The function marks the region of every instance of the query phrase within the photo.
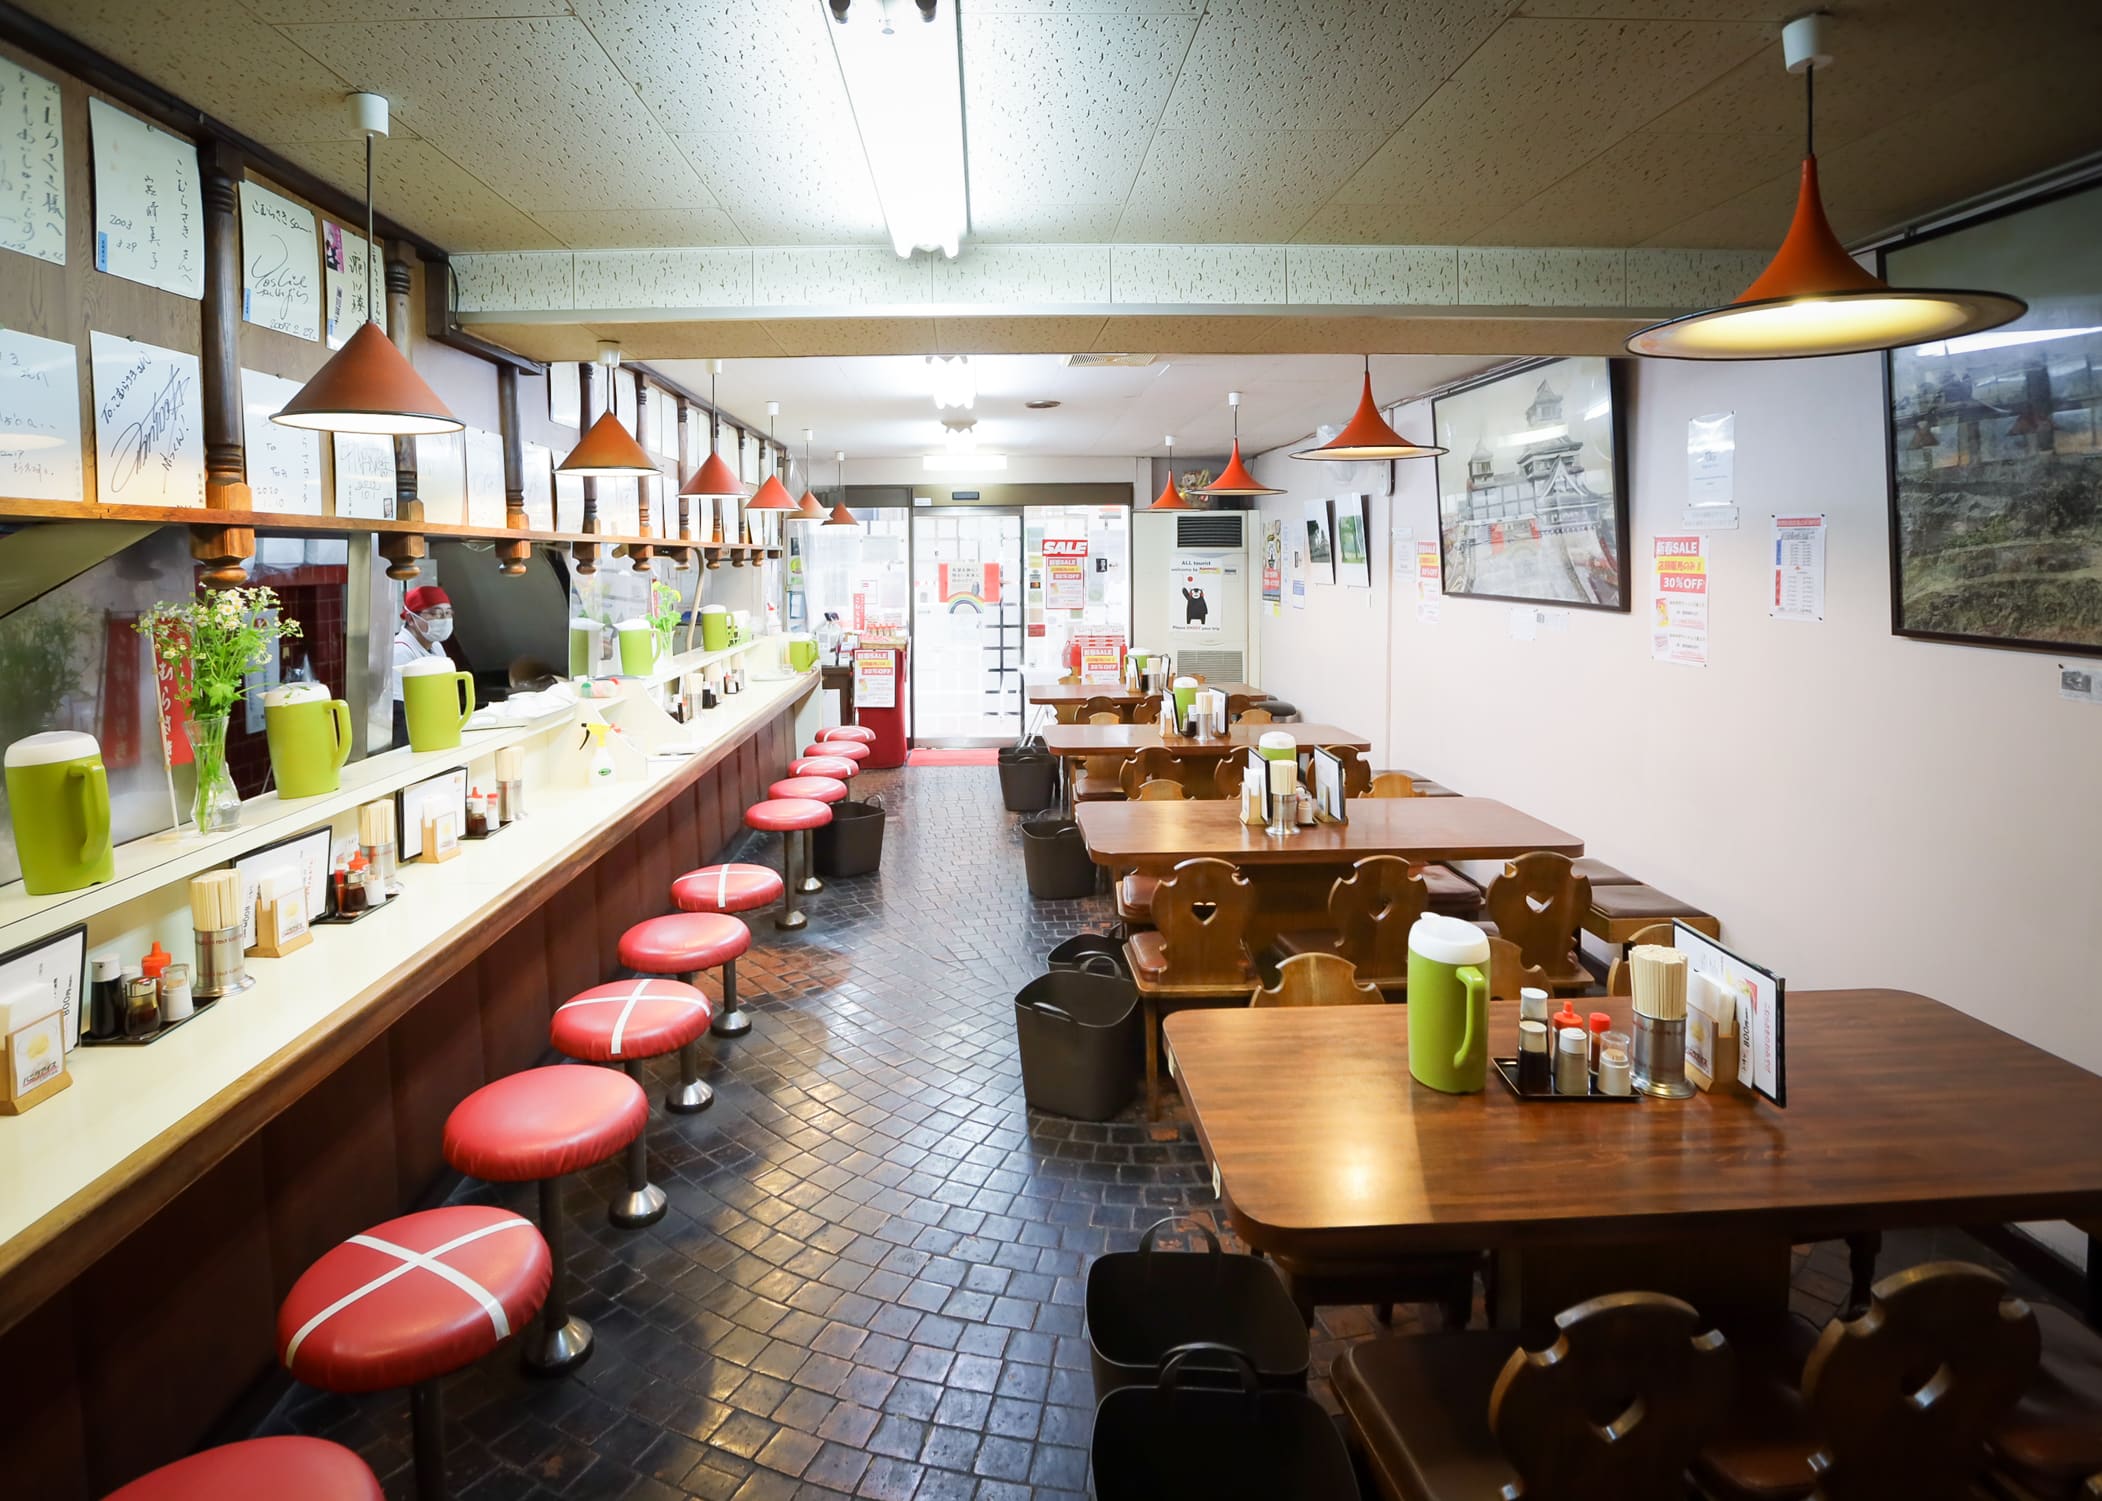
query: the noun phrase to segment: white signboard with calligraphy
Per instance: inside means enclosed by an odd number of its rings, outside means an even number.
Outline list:
[[[460,431],[441,434],[418,435],[414,440],[417,458],[417,495],[424,506],[426,519],[457,525],[466,521],[467,485],[464,443]]]
[[[0,247],[60,265],[65,263],[66,212],[60,90],[57,83],[0,58]]]
[[[320,340],[323,292],[313,212],[255,182],[242,181],[240,190],[244,320],[308,340]]]
[[[370,321],[366,263],[366,242],[362,236],[324,219],[322,226],[326,341],[331,348],[341,348],[364,322]]]
[[[394,447],[391,436],[341,433],[333,434],[335,516],[369,519],[393,519],[397,486]]]
[[[245,369],[241,371],[247,480],[253,493],[253,508],[258,511],[318,515],[324,513],[320,434],[316,431],[285,426],[270,420],[302,388],[299,382]]]
[[[94,331],[90,335],[97,463],[97,500],[104,504],[201,507],[204,503],[204,446],[202,433],[200,368],[197,356]]]
[[[469,426],[464,432],[466,464],[466,520],[478,526],[503,527],[505,520],[503,439],[500,435]]]
[[[191,298],[202,298],[203,240],[201,189],[195,146],[97,98],[89,100],[96,225],[96,269]]]
[[[0,328],[0,493],[19,498],[77,502],[85,500],[82,453],[77,350],[72,344]]]
[[[523,446],[523,487],[529,529],[545,531],[554,530],[553,488],[553,452],[547,446],[527,441]]]

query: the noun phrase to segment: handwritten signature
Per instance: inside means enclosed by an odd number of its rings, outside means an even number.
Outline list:
[[[178,464],[188,378],[181,370],[169,370],[167,381],[141,414],[118,433],[112,445],[108,485],[111,494],[119,493],[138,476],[156,471],[164,479]]]

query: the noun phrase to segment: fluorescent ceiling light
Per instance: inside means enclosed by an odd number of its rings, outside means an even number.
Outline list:
[[[976,453],[958,453],[954,454],[930,454],[923,456],[923,471],[933,473],[961,473],[1003,471],[1008,468],[1008,456],[1004,454]]]
[[[918,249],[939,250],[951,259],[957,254],[967,218],[961,75],[955,0],[941,0],[927,19],[911,0],[862,0],[850,8],[847,19],[830,27],[834,49],[896,253],[909,258]]]
[[[925,356],[930,372],[933,401],[938,410],[958,409],[971,411],[975,404],[975,380],[966,356],[943,357]]]

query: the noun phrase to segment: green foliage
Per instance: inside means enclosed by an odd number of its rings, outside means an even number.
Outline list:
[[[191,688],[191,711],[198,715],[224,715],[245,696],[245,676],[266,664],[278,641],[303,634],[299,622],[284,617],[276,591],[262,586],[212,591],[184,603],[157,602],[135,627],[151,641],[157,662],[188,663]]]

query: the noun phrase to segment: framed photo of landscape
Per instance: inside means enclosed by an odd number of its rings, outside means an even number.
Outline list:
[[[1433,401],[1435,440],[1448,451],[1437,460],[1444,594],[1564,607],[1628,612],[1627,495],[1618,362],[1597,356],[1535,361],[1448,392]]]
[[[1881,269],[1897,285],[1992,288],[2026,299],[2030,309],[2020,320],[1984,333],[1891,351],[1885,358],[1889,450],[1892,629],[1897,635],[2014,649],[2102,654],[2102,259],[2102,186],[2030,201],[1941,229],[1883,252]]]

